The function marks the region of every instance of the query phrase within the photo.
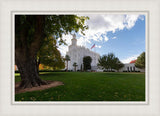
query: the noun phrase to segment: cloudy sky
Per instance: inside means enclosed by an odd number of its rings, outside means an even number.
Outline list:
[[[113,53],[124,63],[128,63],[132,60],[136,59],[144,50],[145,52],[145,16],[143,15],[129,15],[115,14],[109,15],[95,14],[91,14],[87,15],[87,14],[84,15],[80,14],[83,16],[88,16],[90,19],[86,21],[86,25],[88,25],[89,29],[85,31],[85,35],[84,37],[81,33],[77,33],[76,36],[77,40],[77,44],[80,46],[84,46],[89,49],[95,44],[96,47],[91,50],[94,51],[100,54],[101,56],[112,52]],[[67,42],[68,46],[64,45],[59,46],[59,48],[58,48],[63,56],[65,56],[66,52],[68,51],[68,47],[71,43],[72,35],[64,35],[62,39],[66,39],[66,44]]]

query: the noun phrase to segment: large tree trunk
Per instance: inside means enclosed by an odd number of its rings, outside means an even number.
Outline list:
[[[20,73],[21,78],[21,82],[20,87],[24,88],[28,88],[38,86],[45,84],[47,84],[46,82],[41,80],[38,74],[37,63],[36,59],[37,55],[37,53],[39,50],[42,44],[45,37],[44,29],[45,21],[45,16],[39,15],[39,16],[37,15],[33,17],[34,16],[29,15],[26,19],[27,20],[26,23],[21,24],[20,16],[16,16],[15,20],[16,22],[15,28],[16,32],[15,33],[15,62],[17,66]],[[31,39],[29,34],[31,29],[32,29],[32,25],[34,25],[34,29],[35,31],[33,35],[32,36],[32,41],[28,39]],[[30,24],[29,26],[27,25]],[[29,24],[26,24],[27,23]]]
[[[21,60],[22,59],[24,58],[22,57],[20,58],[18,58],[16,63],[19,71],[20,73],[21,78],[21,82],[20,87],[25,88],[29,88],[42,85],[47,84],[46,82],[41,80],[38,73],[36,61],[34,58],[32,59],[29,58],[29,59],[25,61]]]

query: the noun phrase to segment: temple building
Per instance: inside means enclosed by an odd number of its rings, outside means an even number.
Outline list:
[[[100,56],[98,53],[92,51],[87,48],[86,48],[83,46],[78,46],[77,43],[76,35],[75,34],[73,35],[72,44],[69,46],[68,51],[66,54],[67,55],[70,57],[70,61],[68,63],[68,70],[73,70],[74,72],[74,68],[73,64],[76,63],[77,63],[77,67],[76,70],[83,70],[83,58],[86,56],[90,56],[92,59],[91,66],[91,70],[97,70],[98,58],[99,60]]]

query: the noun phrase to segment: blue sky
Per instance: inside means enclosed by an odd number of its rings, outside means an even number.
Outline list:
[[[86,36],[84,36],[80,33],[76,33],[77,40],[77,44],[81,46],[84,46],[90,49],[93,44],[97,46],[91,50],[94,51],[98,53],[102,56],[102,55],[107,54],[111,52],[115,54],[123,63],[128,63],[132,60],[136,59],[144,50],[145,52],[145,16],[143,15],[133,15],[135,14],[129,15],[124,14],[104,15],[98,15],[100,14],[94,15],[88,15],[84,14],[90,18],[85,24],[89,26],[89,30],[85,31]],[[59,49],[60,50],[62,55],[65,55],[66,51],[68,51],[68,46],[60,46]],[[67,44],[70,45],[71,43],[72,35],[64,35],[63,38],[67,40]],[[84,15],[80,14],[83,16],[85,16]]]

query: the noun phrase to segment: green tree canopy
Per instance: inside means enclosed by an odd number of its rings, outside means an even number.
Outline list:
[[[98,63],[99,61],[98,66],[101,66],[106,69],[109,69],[109,65],[107,61],[109,61],[106,59],[108,59],[107,55],[104,55],[100,57],[98,61]]]
[[[89,27],[85,25],[85,20],[89,19],[88,18],[88,17],[72,15],[15,15],[15,62],[17,66],[20,73],[21,78],[21,82],[20,87],[25,88],[36,86],[39,86],[43,84],[47,84],[47,83],[41,80],[38,75],[37,68],[37,54],[44,43],[45,45],[44,39],[52,36],[56,39],[59,38],[61,39],[57,43],[61,44],[65,42],[62,38],[63,33],[64,34],[68,34],[72,32],[79,32],[79,31],[83,34],[84,30],[85,30]]]
[[[92,59],[90,56],[85,56],[84,58],[83,56],[83,61],[84,69],[85,71],[89,69],[91,69],[91,65]]]
[[[117,57],[114,59],[114,63],[113,66],[114,64],[113,69],[116,69],[119,73],[119,69],[121,69],[124,65]]]
[[[99,61],[98,65],[101,66],[106,69],[109,70],[115,69],[118,70],[123,67],[123,63],[121,63],[119,59],[117,58],[119,57],[114,57],[116,56],[112,53],[109,53],[106,55],[101,56],[99,60],[97,61]]]
[[[141,56],[138,56],[137,61],[136,59],[135,65],[137,68],[144,69],[145,67],[145,52],[144,52],[139,55]]]
[[[46,43],[44,44],[43,44],[39,51],[38,52],[37,56],[38,56],[37,60],[39,61],[37,61],[38,65],[37,63],[38,66],[38,68],[40,63],[46,66],[52,67],[54,69],[52,70],[64,68],[64,61],[61,55],[59,50],[57,48],[57,43],[56,39],[55,39],[51,36],[47,38],[45,38],[44,42]]]

